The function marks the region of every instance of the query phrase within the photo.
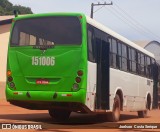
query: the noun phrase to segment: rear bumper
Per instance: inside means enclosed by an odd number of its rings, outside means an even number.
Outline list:
[[[31,109],[47,109],[53,107],[55,107],[66,106],[67,103],[67,106],[68,106],[72,104],[84,105],[85,104],[86,92],[84,89],[80,89],[79,91],[75,92],[63,92],[45,91],[20,91],[12,90],[8,88],[6,88],[6,95],[7,101],[14,105],[15,105],[26,108]],[[55,95],[56,92],[56,97]],[[33,107],[30,107],[31,106]]]
[[[88,113],[90,113],[91,112],[86,105],[83,104],[78,102],[63,102],[47,101],[27,101],[21,100],[23,101],[17,100],[9,100],[9,102],[13,105],[19,106],[20,107],[29,109],[34,110],[42,110],[57,109],[63,109],[75,112]]]

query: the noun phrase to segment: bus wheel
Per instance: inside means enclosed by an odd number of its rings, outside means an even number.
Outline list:
[[[139,118],[143,118],[147,117],[148,111],[148,102],[146,105],[146,110],[140,111],[138,111],[138,116]]]
[[[109,121],[115,122],[119,121],[120,115],[120,99],[119,95],[116,94],[114,101],[113,108],[112,112],[108,115],[109,117]]]
[[[69,117],[71,113],[71,111],[69,111],[61,109],[49,109],[48,112],[49,110],[49,115],[54,119],[59,121],[63,121],[69,119]]]

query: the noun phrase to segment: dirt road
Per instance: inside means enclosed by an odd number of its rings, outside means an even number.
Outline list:
[[[55,120],[51,119],[49,115],[48,116],[48,111],[42,110],[44,111],[29,110],[18,107],[11,105],[3,100],[3,102],[1,99],[0,106],[0,123],[9,123],[14,124],[18,123],[27,124],[33,123],[31,124],[41,124],[44,130],[44,127],[46,130],[65,129],[69,129],[70,132],[72,128],[73,129],[94,129],[96,130],[107,129],[111,127],[116,125],[103,119],[101,116],[98,116],[90,114],[91,115],[82,114],[72,113],[70,119],[66,122],[56,122]],[[122,125],[128,125],[128,123],[133,123],[132,125],[135,123],[159,123],[160,125],[160,110],[154,110],[150,111],[148,116],[147,118],[139,119],[136,112],[122,112],[121,118],[119,122],[120,123],[122,123]],[[122,131],[127,129],[119,129],[119,131]],[[155,129],[160,132],[160,128],[159,130]],[[150,129],[147,130],[150,131]],[[151,131],[153,131],[152,128]]]
[[[82,129],[87,129],[87,132],[102,131],[111,131],[138,131],[142,132],[149,131],[149,132],[156,131],[160,131],[160,129],[109,129],[107,128],[114,128],[112,127],[118,128],[117,125],[127,126],[132,125],[133,128],[136,126],[145,125],[154,125],[150,123],[159,123],[159,128],[160,126],[160,110],[154,110],[150,111],[147,118],[138,118],[137,113],[135,112],[121,112],[121,117],[119,123],[118,121],[119,124],[106,121],[103,117],[103,116],[88,114],[90,115],[84,114],[82,114],[72,113],[71,116],[69,120],[65,122],[57,122],[51,118],[50,117],[48,113],[48,111],[42,110],[44,111],[30,110],[24,109],[16,106],[10,105],[7,101],[6,103],[5,98],[0,98],[0,121],[0,125],[2,125],[1,123],[6,124],[15,124],[17,123],[23,125],[29,124],[34,125],[41,125],[42,129],[46,131],[66,132],[70,132],[74,131],[78,132],[79,131],[85,131]],[[145,124],[140,124],[140,123],[144,123]],[[41,131],[40,129],[37,131]],[[134,124],[137,123],[139,124]]]

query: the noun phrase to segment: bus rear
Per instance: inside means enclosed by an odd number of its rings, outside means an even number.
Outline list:
[[[72,111],[85,111],[86,88],[87,86],[86,78],[87,74],[87,53],[86,46],[87,48],[86,31],[86,27],[86,19],[83,14],[61,14],[51,14],[33,15],[18,17],[13,20],[11,34],[8,51],[7,78],[6,93],[6,97],[8,101],[12,104],[22,107],[30,109],[49,109],[50,115],[55,114],[55,109],[63,110],[63,114],[64,113]]]

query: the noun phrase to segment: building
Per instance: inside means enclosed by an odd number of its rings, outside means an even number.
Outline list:
[[[0,66],[0,82],[5,82],[6,78],[6,71],[7,55],[7,50],[8,46],[9,34],[11,25],[12,19],[14,16],[0,16],[0,63],[1,61]]]
[[[160,64],[160,42],[156,41],[149,41],[151,42],[147,41],[135,41],[136,44],[142,47],[155,55],[156,62],[159,64]]]
[[[140,40],[142,41],[132,41],[143,48],[151,41],[144,40]]]
[[[144,48],[149,51],[155,55],[156,62],[160,64],[160,43],[157,41],[151,41],[151,42],[147,44]]]

